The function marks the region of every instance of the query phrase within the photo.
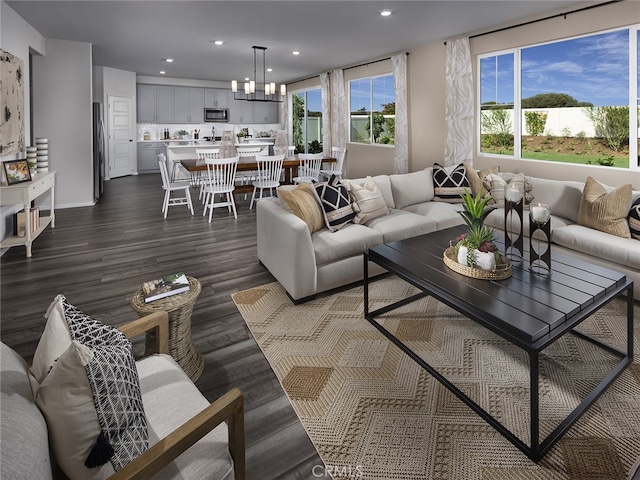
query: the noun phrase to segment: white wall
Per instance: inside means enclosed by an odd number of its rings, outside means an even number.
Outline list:
[[[30,126],[30,102],[28,88],[31,75],[29,64],[29,54],[31,50],[34,55],[45,55],[45,38],[28,24],[10,7],[4,1],[0,1],[0,47],[24,61],[24,69],[23,73],[25,89],[23,114],[25,125],[25,145],[30,145],[32,137]],[[22,206],[11,206],[7,207],[0,207],[0,238],[4,239],[12,230],[12,214],[20,210]],[[16,158],[25,158],[24,154],[2,157],[0,160],[8,160]]]
[[[52,39],[46,39],[47,56],[33,58],[33,93],[34,137],[49,137],[49,171],[56,171],[56,206],[60,208],[93,205],[92,145],[92,61],[91,44],[87,43]]]

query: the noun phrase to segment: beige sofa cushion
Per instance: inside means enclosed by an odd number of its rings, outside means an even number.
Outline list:
[[[389,214],[389,210],[381,191],[372,177],[367,177],[363,185],[352,182],[348,183],[348,188],[353,200],[352,208],[356,215],[354,219],[354,223],[359,224],[364,224],[372,219]]]
[[[586,226],[624,238],[631,238],[627,217],[631,206],[631,200],[632,184],[627,184],[610,191],[591,177],[588,177],[584,188],[579,211],[578,224]]]
[[[315,261],[317,265],[323,265],[338,260],[356,255],[360,255],[369,248],[384,243],[383,237],[382,233],[363,225],[353,224],[349,224],[338,231],[332,232],[327,229],[320,230],[312,235],[312,239],[315,256]]]
[[[627,239],[589,228],[581,225],[576,224],[562,227],[554,228],[552,232],[552,242],[575,251],[635,269],[640,269],[640,241],[632,239]],[[615,266],[611,267],[615,270]]]
[[[388,215],[374,219],[367,223],[367,226],[378,231],[383,234],[384,243],[387,243],[433,232],[437,229],[436,221],[428,217],[405,211],[394,209]]]
[[[404,208],[404,210],[424,216],[436,223],[436,229],[439,230],[463,224],[464,222],[461,215],[458,212],[463,210],[463,205],[459,203],[455,204],[440,202],[432,202],[434,201],[412,205]]]
[[[434,197],[433,174],[432,176],[433,168],[429,167],[425,169],[417,172],[402,174],[395,174],[389,176],[395,207],[401,209],[407,206],[419,203],[431,201]]]
[[[136,362],[140,382],[143,402],[148,421],[149,443],[152,446],[175,429],[207,407],[209,403],[173,359],[167,355],[153,355]],[[184,479],[205,479],[228,480],[233,478],[233,461],[228,449],[228,426],[223,422],[156,475],[153,480]]]
[[[550,206],[552,215],[562,217],[577,223],[584,182],[568,181],[561,181],[545,179],[533,177],[529,177],[532,187],[531,193],[536,201]]]

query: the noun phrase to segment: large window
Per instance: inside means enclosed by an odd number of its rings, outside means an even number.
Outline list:
[[[295,153],[320,153],[323,151],[322,122],[322,90],[319,88],[301,91],[292,94],[292,136],[294,144],[296,148]]]
[[[636,84],[640,84],[638,73],[638,26],[628,29],[623,29],[485,55],[479,57],[480,153],[549,161],[628,168],[637,168],[638,106]]]
[[[349,81],[350,123],[350,141],[356,143],[393,145],[395,140],[395,88],[393,75],[387,75],[357,79]]]

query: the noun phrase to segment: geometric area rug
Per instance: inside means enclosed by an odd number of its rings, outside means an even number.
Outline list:
[[[231,295],[248,327],[276,375],[309,436],[334,479],[401,480],[492,480],[515,479],[626,480],[640,453],[640,306],[635,305],[634,339],[636,359],[537,464],[532,461],[367,322],[363,316],[363,286],[359,286],[294,306],[279,283],[275,282]],[[380,323],[529,445],[529,415],[528,356],[521,350],[429,296],[385,315]],[[541,438],[545,438],[610,369],[614,358],[605,351],[569,333],[540,354],[540,396]],[[623,350],[626,340],[626,302],[617,299],[585,321],[579,329]],[[418,292],[414,287],[395,277],[384,277],[370,284],[371,310]]]

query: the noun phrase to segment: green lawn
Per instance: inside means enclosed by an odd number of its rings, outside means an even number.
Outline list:
[[[606,157],[606,155],[583,154],[581,155],[550,152],[532,152],[522,151],[522,158],[527,159],[543,160],[556,162],[580,164],[588,164],[599,165],[597,161]],[[629,168],[629,155],[624,156],[613,156],[614,162],[613,167],[625,168]]]

